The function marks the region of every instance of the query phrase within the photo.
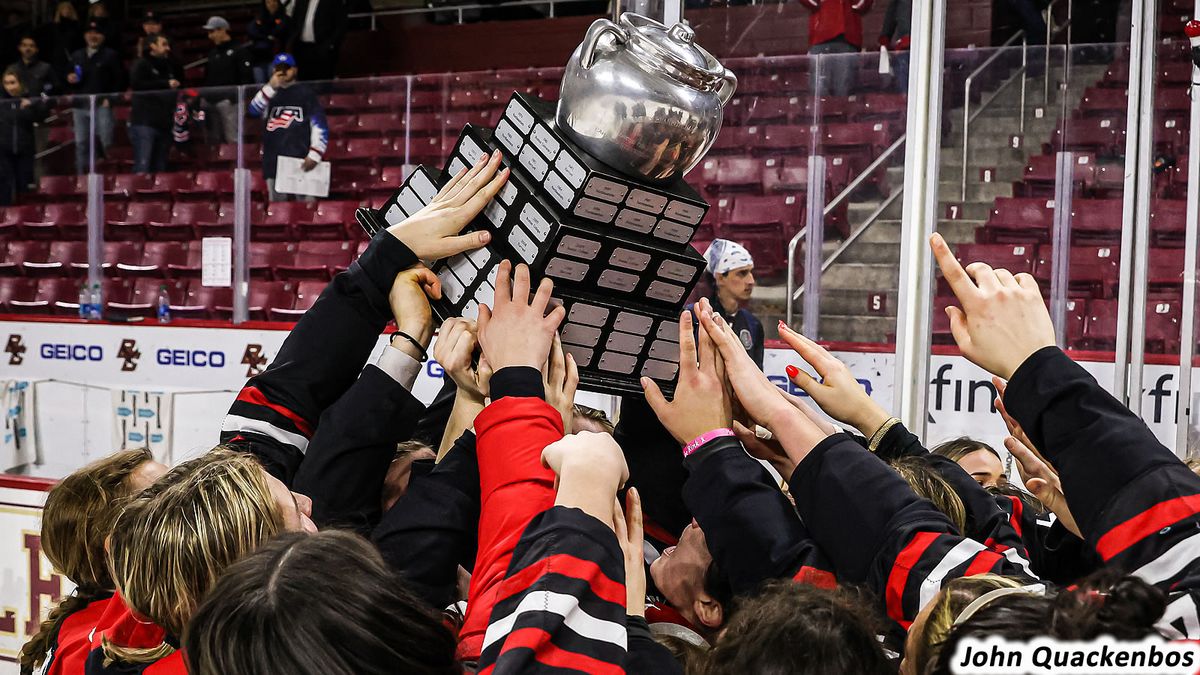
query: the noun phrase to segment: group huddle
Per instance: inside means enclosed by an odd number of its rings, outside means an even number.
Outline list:
[[[337,276],[294,329],[269,369],[247,382],[223,423],[219,447],[168,470],[144,451],[123,451],[74,472],[49,492],[41,543],[54,568],[76,584],[21,652],[21,671],[68,675],[186,673],[366,674],[417,673],[951,673],[960,646],[974,639],[1200,639],[1200,478],[1155,439],[1151,431],[1058,348],[1047,310],[1034,278],[975,263],[963,270],[939,235],[930,246],[961,306],[949,308],[952,333],[964,357],[993,374],[1023,489],[968,466],[966,456],[994,450],[965,439],[931,451],[868,395],[838,358],[781,322],[779,337],[797,352],[788,374],[806,401],[768,381],[722,315],[704,299],[679,316],[679,375],[672,397],[644,378],[644,396],[624,396],[617,423],[574,403],[579,373],[556,333],[565,314],[548,279],[533,287],[527,267],[499,263],[494,306],[481,306],[478,319],[442,322],[433,355],[446,372],[446,386],[429,407],[410,394],[435,329],[428,298],[441,296],[439,279],[421,264],[486,245],[488,232],[462,232],[508,179],[496,154],[457,174],[425,209],[378,235],[348,271]],[[390,321],[397,327],[378,361],[366,364]]]

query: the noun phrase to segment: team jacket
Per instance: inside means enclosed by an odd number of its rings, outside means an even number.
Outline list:
[[[468,430],[454,444],[447,454],[427,474],[418,475],[416,469],[407,490],[384,515],[372,536],[385,561],[405,579],[410,589],[437,611],[444,609],[456,600],[457,568],[460,564],[469,571],[473,569],[476,555],[480,507],[480,483],[475,434]]]
[[[220,440],[255,454],[270,473],[291,486],[323,412],[339,399],[356,380],[392,314],[387,298],[396,275],[417,262],[416,255],[394,236],[382,231],[357,261],[335,278],[295,326],[266,371],[251,378],[239,394],[223,423]]]
[[[82,672],[84,663],[90,650],[89,634],[100,625],[113,599],[112,594],[92,601],[64,619],[60,626],[50,650],[38,672],[47,675],[76,675]]]
[[[88,635],[89,652],[81,672],[87,675],[187,675],[183,652],[177,651],[151,664],[128,664],[119,662],[105,663],[106,659],[103,648],[103,642],[106,637],[113,644],[133,648],[146,648],[155,647],[166,641],[178,647],[178,643],[167,636],[164,630],[153,623],[135,615],[118,596],[114,596],[94,629]]]
[[[1069,531],[1052,512],[1041,512],[1029,507],[1019,499],[1005,495],[998,495],[994,498],[1001,508],[1005,510],[1021,538],[1029,556],[1030,568],[1041,579],[1061,585],[1067,585],[1098,570],[1102,564],[1097,554],[1081,539]]]
[[[79,82],[68,85],[70,92],[77,95],[72,104],[77,109],[88,109],[90,105],[89,98],[85,95],[96,94],[110,94],[97,99],[96,105],[100,106],[102,100],[107,99],[111,101],[117,97],[116,92],[124,89],[124,70],[119,56],[112,48],[102,46],[89,56],[87,48],[77,50],[71,55],[68,67],[71,71],[78,68],[81,75]]]
[[[800,0],[812,12],[809,23],[809,35],[810,45],[818,45],[842,37],[852,45],[861,49],[863,45],[863,33],[861,16],[871,8],[874,0]]]
[[[178,92],[169,87],[169,81],[182,79],[178,66],[168,59],[146,56],[134,62],[130,72],[130,85],[134,91],[130,119],[130,124],[136,126],[146,126],[165,131],[172,129]]]
[[[278,157],[310,158],[319,162],[327,150],[329,139],[329,131],[324,112],[315,93],[307,86],[300,82],[277,90],[270,85],[265,85],[250,102],[248,114],[251,118],[264,118],[263,153],[264,178],[271,179],[275,177]]]
[[[684,460],[690,474],[684,489],[683,497],[705,534],[706,541],[717,566],[728,579],[734,594],[741,595],[754,591],[763,581],[778,578],[789,578],[829,589],[836,585],[832,566],[818,548],[790,502],[766,469],[746,453],[740,442],[730,437],[722,437],[705,444]]]
[[[381,511],[382,479],[395,456],[397,443],[408,440],[426,408],[407,389],[378,367],[368,364],[353,385],[334,403],[322,413],[304,459],[295,475],[293,489],[311,498],[313,502],[313,521],[320,527],[336,526],[366,534],[379,522]]]
[[[1058,470],[1072,512],[1087,543],[1093,547],[1106,566],[1124,570],[1168,592],[1171,601],[1158,628],[1169,638],[1200,639],[1200,612],[1196,609],[1200,590],[1200,479],[1159,442],[1147,426],[1101,387],[1094,378],[1055,347],[1046,347],[1030,356],[1014,373],[1004,396],[1006,406],[1044,456]]]
[[[578,509],[556,506],[533,518],[514,549],[507,575],[497,587],[496,601],[488,623],[479,664],[479,675],[530,673],[589,673],[596,675],[624,673],[628,641],[626,622],[623,554],[613,532],[604,523]]]
[[[931,453],[920,443],[919,439],[900,424],[895,424],[882,438],[875,452],[876,456],[886,461],[908,456],[920,457],[946,481],[962,501],[966,515],[966,530],[961,534],[1004,556],[1024,570],[1027,575],[1033,576],[1030,566],[1028,553],[1021,535],[1023,510],[1019,501],[1015,505],[1005,497],[999,498],[1009,507],[1004,509],[998,499],[984,489],[955,462],[945,457]]]
[[[820,442],[801,462],[788,482],[798,513],[818,546],[830,558],[839,583],[864,584],[882,600],[887,615],[906,631],[919,610],[933,599],[947,580],[988,572],[1025,578],[1024,568],[976,541],[960,536],[948,519],[929,502],[916,496],[902,478],[846,433],[838,433]]]

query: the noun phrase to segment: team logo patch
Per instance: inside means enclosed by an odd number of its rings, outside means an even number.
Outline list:
[[[23,355],[27,350],[23,343],[22,336],[17,334],[10,334],[5,350],[10,356],[9,365],[19,365],[23,363],[24,357]]]
[[[248,366],[247,371],[247,377],[253,377],[262,373],[263,367],[267,364],[268,359],[262,352],[262,345],[258,344],[248,344],[244,353],[241,363]]]
[[[266,131],[274,131],[288,128],[294,123],[303,123],[305,119],[303,109],[297,106],[276,106],[271,109],[266,126]]]
[[[753,341],[751,333],[748,329],[741,329],[739,332],[739,337],[742,343],[747,350],[751,349],[753,346]]]
[[[122,372],[130,372],[136,370],[138,365],[137,361],[141,356],[140,351],[136,349],[136,340],[128,339],[122,340],[116,357],[123,360],[121,368]]]

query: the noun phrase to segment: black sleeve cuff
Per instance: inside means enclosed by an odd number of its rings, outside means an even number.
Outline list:
[[[727,436],[722,436],[709,441],[695,450],[693,453],[684,459],[685,466],[690,471],[694,470],[697,466],[707,458],[712,456],[724,450],[734,449],[739,452],[744,452],[741,443],[735,437]]]
[[[928,451],[902,423],[896,423],[888,430],[878,444],[874,454],[887,462],[907,456],[920,456],[929,454]]]
[[[417,257],[408,246],[386,231],[381,231],[374,236],[368,247],[351,266],[350,275],[365,277],[366,283],[359,284],[375,303],[382,302],[386,307],[387,299],[397,274],[419,262]]]
[[[1014,372],[1008,383],[1004,399],[1005,406],[1016,420],[1024,426],[1035,419],[1041,411],[1044,402],[1038,391],[1038,375],[1046,369],[1049,364],[1061,359],[1074,364],[1057,346],[1047,346],[1030,355]]]
[[[797,466],[790,477],[786,477],[790,491],[794,494],[801,488],[801,484],[807,480],[811,480],[810,475],[818,471],[821,463],[821,456],[830,448],[837,444],[848,440],[853,441],[853,435],[845,433],[836,433],[823,440],[814,447]]]
[[[648,640],[653,639],[647,620],[643,616],[633,615],[627,615],[626,620],[627,632],[630,637],[641,637]]]
[[[541,372],[535,368],[527,366],[509,366],[494,373],[490,381],[490,394],[493,401],[506,397],[514,397],[537,398],[545,400],[546,396]]]

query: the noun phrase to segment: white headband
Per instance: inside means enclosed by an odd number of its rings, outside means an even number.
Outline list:
[[[707,260],[707,270],[711,275],[724,274],[732,270],[754,265],[753,259],[747,249],[738,243],[724,239],[713,240],[704,255]]]
[[[1040,596],[1046,595],[1046,586],[1042,584],[1033,584],[1019,587],[1006,587],[995,589],[981,595],[963,609],[955,620],[952,625],[957,626],[968,620],[977,612],[995,600],[1008,595],[1017,594],[1026,594]]]

